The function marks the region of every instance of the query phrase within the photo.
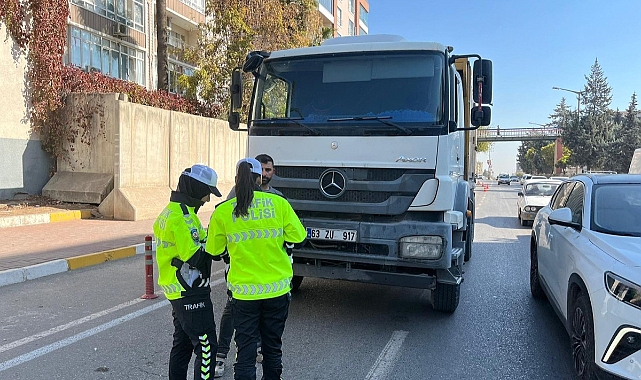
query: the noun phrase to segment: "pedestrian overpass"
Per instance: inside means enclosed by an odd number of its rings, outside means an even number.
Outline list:
[[[497,128],[485,129],[477,129],[477,142],[490,142],[513,141],[529,141],[544,140],[553,141],[561,137],[561,132],[560,128],[553,127],[533,128],[512,128],[506,129],[498,127]]]

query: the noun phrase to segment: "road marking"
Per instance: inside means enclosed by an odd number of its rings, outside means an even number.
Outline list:
[[[408,331],[399,330],[393,332],[392,336],[383,350],[377,359],[374,365],[365,378],[365,380],[381,380],[386,379],[394,364],[400,352],[403,343],[408,334]]]
[[[0,353],[34,341],[79,325],[85,322],[93,320],[124,308],[138,303],[144,301],[143,299],[134,299],[111,308],[90,315],[53,328],[49,330],[24,338],[5,345],[0,346]]]
[[[168,300],[164,300],[147,307],[113,320],[109,322],[59,341],[53,343],[4,362],[0,363],[0,372],[36,358],[79,341],[83,339],[94,335],[128,321],[170,304]]]
[[[147,307],[131,313],[75,335],[53,343],[4,362],[0,363],[0,372],[64,347],[133,319],[165,306],[170,304],[168,300],[164,300]],[[99,312],[51,329],[2,346],[0,346],[0,352],[8,350],[67,329],[108,314],[121,309],[125,307],[133,305],[145,300],[140,299],[136,299],[116,306],[112,308]],[[212,282],[210,286],[215,286],[225,282],[225,278],[220,278]]]

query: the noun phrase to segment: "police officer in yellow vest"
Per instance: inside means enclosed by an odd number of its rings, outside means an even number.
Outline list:
[[[258,339],[262,339],[263,369],[263,380],[279,380],[282,373],[282,338],[290,301],[290,285],[293,274],[291,262],[284,243],[300,243],[306,236],[305,230],[288,201],[280,196],[260,191],[262,169],[260,162],[253,158],[245,158],[237,165],[236,196],[218,205],[211,218],[206,250],[213,255],[229,254],[230,268],[227,277],[227,285],[232,294],[232,311],[235,331],[235,340],[238,351],[234,371],[234,380],[256,380],[255,360]]]
[[[187,378],[188,367],[192,352],[196,355],[194,362],[194,379],[202,379],[213,378],[214,357],[217,350],[216,329],[212,303],[210,297],[211,256],[204,250],[207,234],[196,214],[199,208],[210,199],[211,192],[219,198],[221,194],[217,187],[217,175],[213,169],[205,165],[196,164],[182,172],[176,191],[172,191],[169,203],[156,220],[153,227],[157,245],[156,253],[159,275],[158,283],[171,303],[174,328],[173,341],[169,363],[169,380],[183,380]]]

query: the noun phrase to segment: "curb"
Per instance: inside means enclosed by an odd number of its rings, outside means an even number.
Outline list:
[[[81,219],[88,219],[92,217],[92,209],[83,209],[81,210],[73,210],[49,213],[37,214],[30,214],[4,217],[0,217],[0,228],[5,228],[30,225],[62,222]]]
[[[60,259],[25,267],[0,271],[0,287],[23,282],[34,279],[85,267],[96,265],[106,262],[129,257],[145,253],[145,244],[141,243],[131,246],[110,250],[63,259]],[[154,241],[152,247],[152,251],[155,252],[156,246]]]

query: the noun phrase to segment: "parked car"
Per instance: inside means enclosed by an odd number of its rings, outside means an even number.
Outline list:
[[[499,174],[498,178],[497,176],[498,185],[505,184],[510,185],[510,176],[507,174]]]
[[[522,226],[525,226],[534,220],[537,213],[542,207],[548,204],[552,196],[560,184],[560,181],[552,180],[530,180],[525,184],[524,184],[522,189],[518,194],[517,205],[518,211],[517,216]]]
[[[532,231],[530,249],[530,288],[534,298],[548,298],[569,333],[575,371],[580,379],[594,379],[604,373],[610,377],[641,380],[641,175],[597,175],[588,174],[575,176],[561,183],[548,206],[542,208],[536,216]]]
[[[530,179],[549,179],[546,176],[540,175],[532,175]]]

